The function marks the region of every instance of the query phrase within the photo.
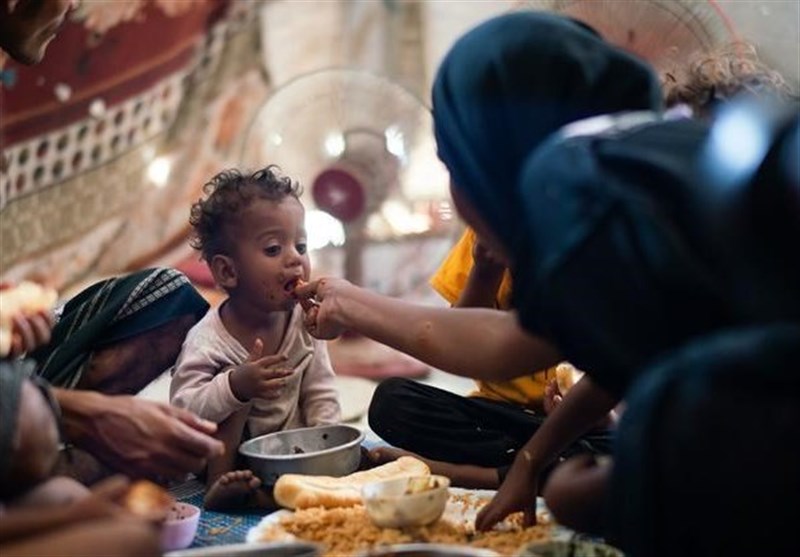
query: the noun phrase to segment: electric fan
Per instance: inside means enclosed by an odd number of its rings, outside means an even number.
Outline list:
[[[663,71],[684,63],[696,52],[709,50],[722,43],[735,40],[735,32],[729,20],[714,0],[526,0],[519,2],[519,7],[557,12],[574,18],[585,23],[595,29],[608,41],[637,55],[651,63],[657,70]]]
[[[317,217],[320,211],[327,215],[328,224],[309,218],[307,226],[312,257],[326,250],[325,245],[343,243],[343,269],[334,272],[357,284],[365,285],[365,276],[364,261],[365,251],[371,246],[394,243],[405,237],[450,239],[453,234],[446,170],[436,157],[430,112],[414,94],[386,77],[358,69],[330,68],[302,75],[276,90],[264,104],[248,130],[242,159],[245,166],[253,167],[274,164],[304,187],[303,202],[310,217]],[[356,335],[350,335],[330,345],[331,357],[338,374],[367,376],[420,375],[427,373],[427,367],[413,359]],[[450,242],[440,242],[443,249],[426,256],[412,255],[414,265],[398,265],[397,273],[415,272],[420,285],[437,268]],[[337,227],[343,234],[339,239],[332,231]],[[314,263],[315,275],[320,271]]]

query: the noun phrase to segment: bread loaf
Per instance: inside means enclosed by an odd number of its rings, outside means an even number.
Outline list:
[[[313,507],[335,508],[355,506],[362,502],[361,489],[365,484],[392,479],[430,474],[430,469],[425,463],[413,457],[403,456],[396,460],[371,469],[357,472],[341,477],[299,475],[295,474],[283,474],[274,485],[274,497],[277,503],[289,509],[303,509]]]
[[[50,311],[57,301],[57,294],[54,290],[29,281],[24,281],[10,288],[0,290],[0,357],[6,357],[11,350],[13,318],[18,315],[35,313],[41,311]]]

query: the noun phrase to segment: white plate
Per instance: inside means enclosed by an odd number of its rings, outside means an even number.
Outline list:
[[[477,515],[477,509],[471,505],[465,505],[462,501],[454,500],[454,496],[463,495],[489,502],[497,492],[493,490],[471,490],[459,488],[450,488],[451,497],[447,504],[442,518],[454,523],[459,523],[473,524]],[[283,509],[267,515],[255,526],[249,530],[245,540],[250,543],[260,543],[266,530],[273,526],[277,525],[284,516],[290,516],[292,511]],[[553,530],[552,539],[569,539],[573,533],[567,529],[557,525]],[[544,514],[549,514],[542,499],[537,498],[537,514],[540,518]],[[297,539],[292,534],[286,533],[284,538],[271,541],[293,541]],[[496,528],[502,529],[503,525],[499,524]]]

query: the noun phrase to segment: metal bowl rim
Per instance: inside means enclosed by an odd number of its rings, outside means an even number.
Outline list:
[[[293,461],[304,460],[322,455],[329,454],[353,447],[362,443],[366,436],[366,432],[355,427],[343,424],[331,424],[333,425],[301,428],[280,431],[262,435],[248,440],[241,444],[238,450],[239,453],[247,457],[264,460]],[[318,451],[286,455],[267,455],[262,453],[258,453],[247,451],[249,445],[254,445],[256,441],[267,437],[290,432],[298,432],[312,430],[316,430],[335,427],[338,428],[343,428],[358,432],[358,436],[353,440],[341,445]]]

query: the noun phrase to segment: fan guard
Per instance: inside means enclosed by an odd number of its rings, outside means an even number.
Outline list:
[[[608,41],[637,55],[651,63],[658,70],[664,70],[688,60],[690,56],[698,51],[708,51],[721,44],[735,39],[736,35],[731,23],[714,1],[692,0],[526,0],[519,2],[519,7],[557,12],[574,18],[587,24],[596,30]]]

